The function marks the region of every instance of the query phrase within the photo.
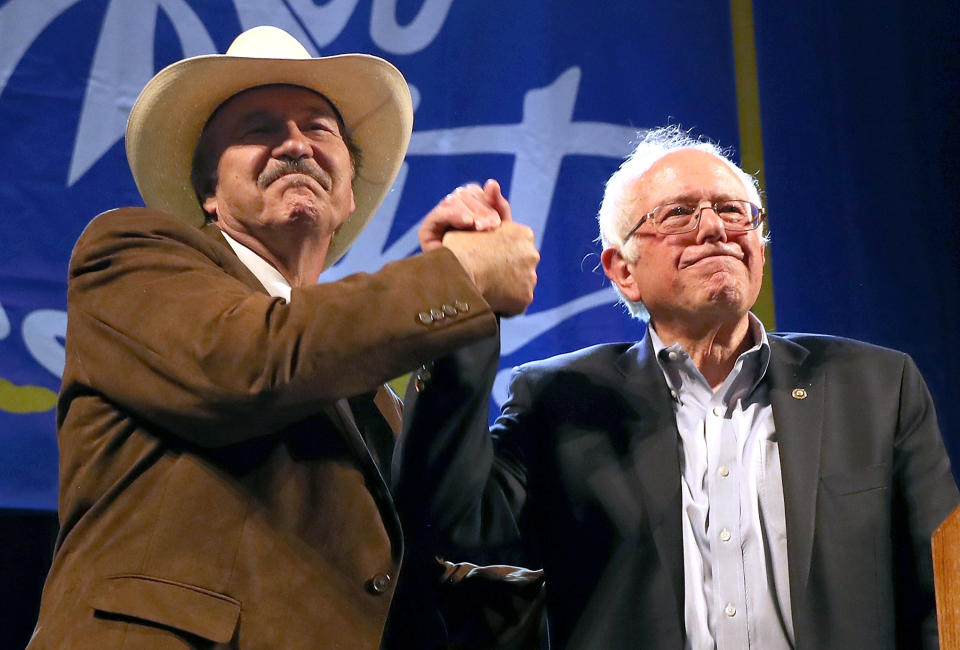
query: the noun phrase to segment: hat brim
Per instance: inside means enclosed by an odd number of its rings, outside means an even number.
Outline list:
[[[387,61],[371,55],[347,54],[320,58],[300,59],[255,58],[224,55],[205,55],[182,60],[161,70],[144,88],[131,110],[126,129],[126,152],[132,174],[146,206],[172,214],[192,224],[201,225],[205,217],[191,183],[191,167],[196,146],[205,123],[219,105],[237,93],[253,87],[272,84],[294,84],[320,92],[335,105],[361,153],[363,161],[352,182],[356,209],[336,232],[327,253],[324,268],[331,266],[344,254],[376,212],[399,172],[412,132],[413,112],[409,88],[401,73]]]

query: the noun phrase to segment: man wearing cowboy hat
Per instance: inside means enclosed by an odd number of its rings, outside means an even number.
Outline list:
[[[530,230],[512,222],[508,205],[495,182],[460,189],[429,213],[419,234],[425,253],[338,282],[316,283],[320,274],[343,254],[379,206],[399,170],[412,129],[410,93],[399,71],[383,60],[361,54],[312,59],[296,40],[276,28],[256,28],[241,35],[225,54],[190,58],[164,69],[147,84],[132,110],[127,129],[127,158],[147,207],[113,210],[93,220],[76,244],[69,269],[66,363],[58,411],[61,529],[30,648],[378,648],[404,554],[400,523],[387,484],[401,405],[382,383],[471,341],[497,336],[496,316],[520,313],[532,299],[537,255]],[[454,227],[487,232],[446,232]]]

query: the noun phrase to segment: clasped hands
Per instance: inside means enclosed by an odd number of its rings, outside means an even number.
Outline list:
[[[458,188],[446,197],[428,213],[418,231],[418,238],[424,252],[443,246],[451,250],[494,312],[503,316],[510,316],[522,313],[532,301],[537,278],[536,267],[540,257],[534,243],[534,234],[531,228],[513,221],[510,205],[496,180],[490,179],[484,185],[470,184]]]

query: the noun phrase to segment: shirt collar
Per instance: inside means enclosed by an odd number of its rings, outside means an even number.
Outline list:
[[[723,384],[728,388],[731,403],[752,393],[765,375],[770,359],[770,347],[767,334],[762,323],[752,312],[748,312],[749,326],[749,334],[756,343],[748,350],[742,353],[738,358],[731,375],[744,375],[740,377],[728,377]],[[702,376],[689,359],[688,353],[677,342],[668,346],[658,336],[651,323],[648,323],[648,335],[657,361],[671,389],[671,394],[676,401],[683,386],[683,375],[687,372]],[[733,379],[739,388],[734,389]],[[743,380],[748,380],[748,384],[744,385]]]
[[[261,283],[269,294],[274,297],[280,297],[290,303],[291,286],[277,269],[252,250],[234,239],[221,229],[221,233],[237,255],[240,260],[254,275]]]

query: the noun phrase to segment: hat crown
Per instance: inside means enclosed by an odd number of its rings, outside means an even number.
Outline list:
[[[229,56],[256,58],[289,59],[308,59],[312,57],[303,45],[287,32],[279,28],[271,26],[258,26],[241,33],[231,44],[225,54]]]

